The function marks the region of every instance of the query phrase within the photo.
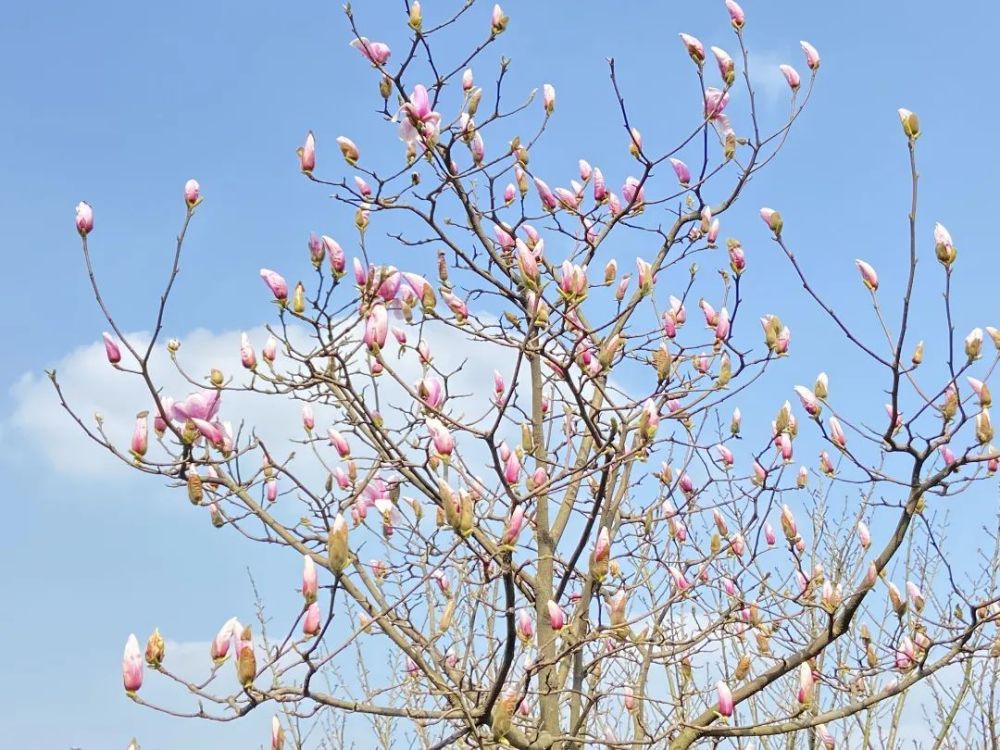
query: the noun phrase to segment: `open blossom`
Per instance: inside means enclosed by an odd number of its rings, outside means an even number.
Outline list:
[[[364,37],[360,37],[351,41],[350,45],[356,49],[375,66],[385,65],[391,57],[391,49],[387,44],[380,42],[373,42]]]
[[[713,87],[707,87],[704,92],[705,115],[708,119],[713,120],[720,118],[728,104],[730,96],[729,93]]]
[[[133,693],[140,689],[143,679],[143,658],[139,644],[134,634],[129,635],[124,651],[122,664],[123,674],[123,682],[126,692]]]
[[[403,106],[400,111],[402,115],[400,127],[400,139],[408,143],[413,143],[421,138],[427,143],[432,143],[437,139],[441,117],[439,113],[431,110],[431,104],[427,90],[422,84],[417,84],[412,91],[407,102]]]

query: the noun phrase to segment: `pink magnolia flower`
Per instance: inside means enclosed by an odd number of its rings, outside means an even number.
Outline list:
[[[446,303],[456,317],[456,322],[460,324],[464,323],[469,313],[468,308],[465,302],[446,289],[442,289],[441,292]]]
[[[730,96],[729,93],[713,87],[707,87],[704,92],[705,116],[710,120],[715,120],[721,117],[729,101]]]
[[[857,525],[857,530],[859,541],[863,549],[867,550],[871,543],[871,535],[868,527],[863,521],[859,521]]]
[[[130,451],[135,458],[138,459],[144,456],[148,448],[148,412],[143,411],[137,414],[135,426],[130,445]]]
[[[190,207],[193,207],[200,202],[200,187],[198,182],[194,179],[190,179],[185,183],[184,190],[184,196],[186,204]]]
[[[75,224],[80,235],[84,237],[92,231],[94,226],[94,216],[92,208],[87,202],[79,202],[75,209]]]
[[[716,686],[717,692],[717,709],[719,714],[724,717],[728,717],[732,715],[734,710],[734,703],[732,694],[730,689],[724,681],[719,681]]]
[[[745,22],[745,15],[743,10],[736,0],[726,0],[725,4],[730,15],[733,27],[741,30]]]
[[[175,420],[181,421],[192,419],[211,420],[216,416],[220,404],[221,394],[217,391],[213,390],[191,394],[183,401],[170,404],[171,417]]]
[[[426,424],[431,437],[434,448],[438,455],[447,459],[453,453],[455,446],[455,442],[453,437],[444,424],[437,419],[433,418],[427,418]]]
[[[282,303],[287,301],[288,293],[288,288],[287,283],[283,277],[274,271],[262,267],[259,273],[261,277],[274,295],[275,299]]]
[[[137,640],[134,634],[129,635],[124,651],[122,666],[124,687],[127,693],[134,693],[140,689],[143,681],[143,657]]]
[[[438,379],[433,377],[424,377],[416,386],[417,393],[422,402],[429,407],[433,409],[437,409],[443,404],[444,398],[444,390],[442,382]]]
[[[411,93],[408,101],[402,107],[401,112],[405,115],[402,119],[400,126],[400,139],[408,143],[413,143],[421,138],[427,143],[433,143],[437,138],[440,126],[441,115],[432,110],[427,90],[423,85],[417,84]]]
[[[463,72],[462,79],[462,88],[464,92],[469,92],[474,86],[474,78],[472,68],[468,68]]]
[[[810,416],[817,417],[822,410],[822,406],[813,391],[803,385],[798,385],[793,388],[799,397],[803,407]]]
[[[556,96],[554,87],[550,84],[546,83],[543,87],[543,106],[546,113],[551,115],[554,110]]]
[[[372,42],[363,36],[350,41],[350,45],[359,51],[361,55],[375,66],[385,65],[391,57],[391,49],[387,44],[380,42]]]
[[[333,272],[337,275],[343,274],[346,267],[346,259],[345,254],[339,243],[329,236],[323,235],[320,239],[323,246]]]
[[[878,277],[876,272],[872,266],[863,260],[856,259],[855,263],[862,277],[864,283],[872,292],[878,289]]]
[[[523,526],[524,518],[524,508],[523,504],[519,504],[511,513],[500,541],[501,545],[510,547],[514,546]]]
[[[380,349],[384,346],[388,336],[388,313],[384,304],[373,305],[365,321],[365,328],[363,340],[370,351]]]
[[[593,559],[596,563],[608,560],[610,549],[610,533],[607,526],[603,526],[601,529],[593,550]]]
[[[707,233],[706,238],[707,243],[710,247],[714,247],[716,243],[720,230],[720,220],[716,217],[712,222]]]
[[[355,166],[360,158],[360,153],[358,148],[351,139],[345,136],[340,136],[335,140],[341,151],[342,155],[349,165]]]
[[[807,662],[803,662],[799,668],[799,687],[797,697],[798,703],[805,704],[810,701],[814,685],[814,678],[812,670]]]
[[[547,601],[547,609],[550,625],[553,631],[560,631],[566,624],[566,616],[564,612],[554,600]]]
[[[792,91],[797,90],[800,86],[801,79],[799,73],[792,66],[785,64],[781,64],[779,69]]]
[[[776,235],[780,234],[783,224],[780,214],[776,210],[766,207],[761,209],[760,210],[760,216],[765,223]]]
[[[734,465],[734,456],[731,450],[724,445],[720,444],[716,446],[716,450],[722,460],[724,467],[728,469]]]
[[[608,198],[608,194],[603,174],[599,168],[594,168],[593,173],[593,190],[594,200],[598,203],[602,203]]]
[[[715,338],[719,341],[724,341],[729,338],[730,330],[730,322],[728,310],[724,307],[719,311],[715,328]]]
[[[341,458],[346,458],[350,456],[350,447],[346,439],[341,433],[333,428],[328,428],[328,434],[329,444],[335,448]]]
[[[122,355],[119,347],[112,337],[107,331],[102,334],[106,355],[110,364],[117,364],[121,361]]]
[[[741,558],[745,550],[745,540],[741,533],[736,533],[730,540],[730,547],[734,555]]]
[[[230,618],[220,629],[211,644],[211,656],[214,662],[218,663],[225,659],[227,655],[234,635],[243,629],[237,618]]]
[[[283,750],[285,738],[285,733],[277,716],[273,716],[272,721],[271,750]]]
[[[816,736],[825,750],[834,750],[836,743],[835,737],[829,732],[824,724],[818,724],[815,729]]]
[[[782,508],[780,516],[781,525],[786,538],[790,541],[797,537],[797,525],[793,513],[786,503]]]
[[[680,569],[674,566],[669,566],[668,572],[672,579],[675,587],[680,593],[690,589],[691,585]]]
[[[303,574],[302,593],[307,602],[311,602],[315,600],[318,592],[318,578],[315,564],[311,556],[307,554],[303,556]]]
[[[800,44],[805,56],[807,66],[814,71],[818,70],[821,61],[819,53],[813,45],[806,41],[801,41]]]
[[[700,40],[690,34],[680,33],[679,36],[693,61],[700,66],[704,63],[705,57],[705,50],[703,45]]]
[[[824,450],[820,452],[820,468],[823,473],[831,477],[835,474],[835,469],[829,456],[828,452]]]
[[[907,581],[906,586],[907,593],[914,607],[918,613],[923,609],[925,601],[920,589],[913,581]]]
[[[491,29],[493,36],[501,33],[506,29],[509,19],[504,13],[500,5],[499,4],[495,4],[492,10],[491,17]]]
[[[303,634],[309,636],[315,636],[321,631],[321,619],[319,606],[318,602],[314,601],[308,605],[303,623]]]
[[[905,671],[911,668],[914,664],[916,660],[916,651],[913,643],[909,636],[905,636],[902,640],[897,648],[895,655],[895,667],[901,671]]]
[[[517,450],[511,452],[505,460],[504,477],[509,484],[515,484],[519,481],[519,477],[521,470],[521,462]]]
[[[626,180],[622,188],[622,196],[626,203],[632,206],[633,210],[637,211],[640,210],[644,203],[644,188],[638,179],[633,176],[629,176]]]
[[[240,351],[241,361],[244,368],[252,370],[256,367],[257,362],[255,353],[248,336],[244,331],[241,335]]]
[[[515,200],[516,194],[516,189],[514,183],[510,183],[506,185],[504,192],[504,200],[505,204],[509,205]]]
[[[766,543],[770,546],[775,546],[777,538],[775,530],[770,523],[765,523],[765,537]]]
[[[724,50],[714,45],[711,50],[716,58],[720,73],[723,80],[727,85],[731,85],[735,79],[735,64],[733,58]]]
[[[690,183],[691,175],[689,168],[683,161],[675,158],[669,158],[679,182],[682,186],[686,186]]]
[[[540,199],[547,210],[552,211],[557,207],[558,201],[554,193],[544,181],[535,176],[534,182]]]
[[[839,421],[836,417],[831,416],[829,420],[830,434],[831,441],[841,449],[846,449],[846,436],[842,427]]]
[[[531,640],[533,636],[534,630],[533,622],[527,610],[523,608],[518,610],[516,622],[516,631],[518,635],[523,641],[527,642]]]
[[[311,174],[315,168],[316,162],[316,147],[315,138],[313,132],[309,130],[302,146],[297,149],[297,153],[300,163],[300,170],[306,174]]]

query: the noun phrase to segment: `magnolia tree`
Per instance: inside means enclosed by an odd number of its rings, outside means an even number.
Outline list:
[[[540,174],[531,163],[557,107],[552,85],[508,105],[505,58],[483,86],[474,72],[511,20],[503,10],[466,2],[449,17],[425,18],[414,0],[399,15],[412,32],[403,52],[367,38],[348,5],[351,40],[381,97],[381,124],[364,140],[392,169],[376,170],[348,134],[324,151],[310,132],[298,152],[300,173],[354,212],[354,225],[310,238],[301,262],[259,272],[273,307],[266,342],[249,340],[207,373],[189,371],[180,341],[162,339],[164,311],[176,290],[184,239],[203,206],[197,181],[184,186],[186,211],[166,285],[148,338],[126,337],[92,273],[94,212],[82,202],[75,218],[96,300],[108,322],[106,357],[122,378],[138,378],[148,390],[129,446],[78,416],[53,374],[60,400],[86,434],[128,467],[176,486],[223,533],[282,548],[302,562],[301,600],[271,608],[263,637],[251,610],[224,623],[204,657],[211,676],[198,682],[173,670],[160,633],[125,646],[124,689],[133,702],[178,716],[226,722],[260,710],[274,715],[271,748],[362,746],[568,748],[718,747],[815,747],[896,745],[907,692],[926,679],[923,706],[940,714],[930,733],[940,744],[991,735],[995,708],[996,534],[986,529],[971,571],[958,572],[944,553],[934,505],[997,471],[987,380],[997,364],[1000,330],[955,332],[950,312],[957,250],[945,227],[917,232],[917,115],[899,110],[914,188],[909,231],[896,273],[906,280],[902,299],[881,299],[876,269],[859,259],[850,304],[872,304],[873,327],[853,329],[809,283],[778,210],[764,208],[754,244],[775,243],[771,261],[757,260],[719,230],[749,180],[774,158],[801,115],[821,68],[817,49],[803,41],[805,78],[785,64],[790,114],[772,133],[761,125],[749,74],[744,10],[728,0],[731,52],[679,35],[703,96],[675,102],[691,123],[686,137],[665,153],[646,148],[610,61],[610,81],[622,134],[619,164],[579,162],[579,174]],[[802,329],[840,331],[886,410],[856,414],[857,400],[822,373],[765,409],[774,419],[744,425],[739,408],[794,351],[789,323]],[[768,261],[789,263],[816,315],[792,322],[744,299],[740,281]],[[937,362],[921,368],[925,343],[910,329],[918,258],[937,257],[949,328],[926,346]],[[229,405],[251,394],[302,416],[300,433],[276,436]],[[150,705],[140,688],[151,677],[180,687],[176,705]],[[167,392],[153,354],[164,349],[191,392]],[[440,33],[460,27],[471,41],[466,55],[432,53]],[[398,269],[376,256],[372,244],[406,249]]]

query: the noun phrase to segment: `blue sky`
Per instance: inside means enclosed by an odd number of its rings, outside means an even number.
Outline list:
[[[157,624],[169,639],[189,644],[206,643],[226,618],[253,612],[247,566],[276,603],[293,600],[300,563],[291,556],[249,548],[179,506],[179,495],[100,464],[98,451],[68,437],[74,428],[36,388],[42,368],[78,364],[105,328],[85,281],[72,209],[83,198],[96,208],[94,243],[98,272],[125,329],[146,329],[183,210],[179,191],[187,177],[198,177],[206,199],[191,230],[180,290],[166,322],[168,334],[186,337],[198,327],[221,333],[259,326],[270,316],[255,274],[260,266],[303,265],[309,230],[348,236],[349,218],[298,174],[294,151],[308,128],[316,130],[322,161],[333,162],[335,136],[351,134],[364,149],[399,148],[393,132],[376,118],[376,82],[355,51],[339,3],[243,4],[238,14],[226,3],[73,3],[42,0],[7,7],[0,35],[0,68],[6,115],[0,121],[5,316],[0,316],[0,456],[5,484],[7,534],[0,548],[0,643],[5,644],[0,696],[7,718],[0,748],[124,747],[133,734],[148,748],[253,746],[266,740],[267,716],[253,716],[233,727],[171,720],[133,706],[121,695],[119,662],[128,631],[144,636]],[[810,39],[824,58],[814,101],[775,166],[753,181],[739,209],[726,217],[723,234],[741,237],[755,271],[749,293],[769,296],[785,319],[813,320],[755,213],[762,204],[781,209],[790,241],[822,290],[858,326],[871,326],[852,263],[861,256],[879,268],[887,298],[901,286],[889,270],[904,254],[909,175],[896,110],[901,105],[920,113],[925,134],[920,141],[922,273],[936,281],[930,237],[934,220],[948,224],[959,248],[958,331],[963,335],[995,306],[995,239],[991,223],[1000,159],[992,136],[999,112],[991,92],[995,65],[992,3],[841,3],[747,0],[749,48],[764,69],[789,61],[804,72],[798,40]],[[648,145],[666,147],[697,107],[697,82],[675,33],[686,30],[708,43],[734,49],[722,0],[691,3],[595,3],[505,2],[512,26],[488,59],[513,57],[509,91],[555,84],[560,102],[540,170],[569,175],[579,157],[611,163],[622,139],[604,59],[614,55],[633,116]],[[830,326],[794,329],[797,359],[790,359],[780,389],[815,375],[817,355],[839,358]],[[401,2],[355,3],[359,22],[370,36],[399,44],[404,30]],[[760,78],[765,118],[775,123],[784,110],[784,90],[773,72]],[[940,326],[940,300],[934,284],[918,288],[917,322]],[[862,386],[864,374],[843,366],[841,382]],[[95,395],[116,406],[113,385]],[[426,15],[453,4],[426,0]],[[441,52],[458,55],[460,38]]]

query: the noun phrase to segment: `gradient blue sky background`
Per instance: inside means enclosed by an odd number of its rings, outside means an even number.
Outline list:
[[[376,81],[353,49],[339,3],[194,3],[80,3],[40,0],[7,6],[0,34],[0,66],[5,115],[0,121],[0,216],[6,314],[0,317],[0,466],[4,479],[4,539],[0,546],[0,705],[5,706],[0,748],[121,748],[136,734],[145,748],[254,747],[267,741],[268,713],[226,727],[174,720],[134,707],[120,691],[120,656],[125,637],[133,629],[144,639],[154,625],[204,663],[208,641],[228,616],[253,616],[247,566],[276,602],[293,601],[301,563],[293,556],[262,552],[214,530],[176,494],[99,462],[97,450],[74,438],[52,439],[74,429],[38,383],[42,368],[73,366],[105,327],[88,289],[73,224],[73,206],[83,198],[96,208],[94,247],[102,280],[126,330],[146,329],[182,216],[181,185],[197,176],[206,198],[191,232],[180,290],[167,321],[168,334],[186,337],[197,327],[225,333],[259,325],[271,316],[256,275],[261,265],[305,267],[305,241],[311,229],[350,238],[348,219],[298,173],[294,151],[309,127],[318,133],[321,165],[338,161],[332,139],[345,132],[367,149],[400,148],[393,132],[374,115]],[[766,117],[775,122],[784,111],[786,93],[775,66],[786,61],[805,71],[797,41],[811,39],[824,58],[812,106],[776,164],[752,183],[740,208],[726,216],[723,234],[742,238],[753,267],[748,293],[769,296],[793,327],[795,353],[776,388],[814,376],[819,354],[839,358],[828,324],[806,333],[809,313],[755,213],[762,204],[781,209],[789,239],[827,297],[852,296],[841,308],[857,326],[871,326],[852,263],[862,256],[879,268],[887,297],[900,288],[890,269],[904,254],[909,171],[895,108],[905,105],[922,116],[921,271],[937,279],[930,238],[934,220],[948,224],[960,250],[959,330],[962,335],[997,309],[993,215],[997,201],[995,10],[988,2],[836,3],[746,0],[749,42]],[[555,83],[559,100],[553,135],[532,165],[569,176],[579,156],[614,167],[616,185],[623,176],[622,139],[604,58],[615,56],[633,115],[648,144],[663,148],[698,109],[698,87],[676,33],[687,30],[709,44],[735,48],[722,0],[691,3],[588,3],[507,1],[510,30],[485,59],[512,56],[509,92]],[[402,2],[355,2],[359,23],[369,36],[399,44],[405,27]],[[918,323],[938,323],[941,304],[932,284],[919,288]],[[864,388],[863,376],[840,361],[842,382]],[[428,18],[457,4],[424,0]],[[94,396],[116,405],[111,378]],[[880,409],[878,392],[858,403]],[[475,11],[486,23],[490,5]]]

